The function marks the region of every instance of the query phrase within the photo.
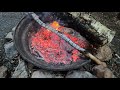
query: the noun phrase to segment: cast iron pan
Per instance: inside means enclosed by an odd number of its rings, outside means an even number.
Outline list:
[[[17,49],[20,54],[24,59],[25,60],[30,63],[31,63],[36,66],[43,69],[55,71],[65,71],[79,68],[81,66],[86,64],[90,62],[90,60],[86,59],[81,60],[76,62],[74,62],[70,64],[65,65],[63,64],[58,64],[60,65],[49,63],[49,64],[47,63],[43,60],[39,60],[35,58],[33,54],[31,54],[29,47],[28,40],[29,42],[28,38],[29,40],[29,34],[34,31],[38,29],[39,28],[41,27],[32,19],[28,16],[25,16],[19,23],[16,28],[14,35],[14,40],[16,49]]]

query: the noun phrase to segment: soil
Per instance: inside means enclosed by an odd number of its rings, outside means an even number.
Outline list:
[[[111,60],[107,61],[107,62],[109,69],[111,69],[113,73],[114,73],[117,78],[120,78],[120,59],[116,58],[114,54],[118,54],[120,57],[120,30],[119,32],[120,26],[120,13],[118,12],[89,12],[96,20],[101,22],[102,24],[106,26],[112,30],[116,31],[116,34],[110,45],[111,48],[113,52],[114,52],[113,57]],[[4,38],[7,33],[11,31],[14,26],[16,26],[25,14],[22,13],[24,12],[0,12],[0,65],[2,65],[2,61],[4,60],[4,52],[3,45],[5,41]],[[91,68],[91,66],[87,65],[83,68],[89,67],[87,68]],[[93,63],[92,65],[94,65]]]

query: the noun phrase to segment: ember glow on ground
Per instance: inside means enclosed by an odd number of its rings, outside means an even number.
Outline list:
[[[31,38],[30,39],[30,49],[33,54],[36,55],[37,58],[41,57],[39,56],[43,57],[44,60],[48,63],[52,63],[59,64],[61,63],[66,64],[70,64],[71,62],[75,62],[82,59],[80,57],[80,52],[67,43],[65,40],[61,39],[58,35],[43,27],[41,27],[38,31],[37,33],[33,34]],[[68,33],[64,32],[63,34],[64,34],[69,38],[75,43],[81,47],[83,48],[87,48],[88,44],[87,42],[72,35]],[[50,24],[50,25],[57,30],[62,32],[62,31],[64,27],[59,25],[59,23],[55,21]]]

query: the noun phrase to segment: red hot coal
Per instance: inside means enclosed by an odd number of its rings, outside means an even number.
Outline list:
[[[82,59],[81,58],[80,55],[82,54],[76,49],[73,47],[67,42],[58,36],[58,35],[43,27],[41,27],[38,31],[37,33],[31,35],[30,42],[30,47],[31,53],[32,53],[37,56],[37,58],[41,57],[43,58],[45,62],[50,63],[59,64],[61,63],[66,64],[70,64],[71,62],[75,62]],[[62,32],[62,31],[65,27],[58,25],[60,24],[56,21],[52,21],[54,22],[50,23],[50,26],[56,29],[57,30],[58,30],[64,34],[69,38],[75,43],[81,47],[83,48],[87,48],[88,47],[88,43],[85,41],[87,40],[85,40],[81,38],[81,39],[75,36],[74,36],[66,31]]]

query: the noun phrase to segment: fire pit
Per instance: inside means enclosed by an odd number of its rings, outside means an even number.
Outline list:
[[[68,70],[75,69],[91,61],[87,59],[78,51],[57,35],[49,30],[41,26],[30,17],[29,16],[25,16],[18,25],[15,32],[14,37],[15,45],[18,51],[24,59],[38,67],[49,70],[58,71],[64,71]],[[75,43],[81,47],[87,49],[91,46],[89,42],[83,37],[80,34],[80,30],[85,28],[76,28],[78,24],[68,13],[61,12],[57,13],[53,12],[38,12],[35,14],[39,15],[39,17],[44,23],[48,24],[52,27],[64,34],[69,38]]]

